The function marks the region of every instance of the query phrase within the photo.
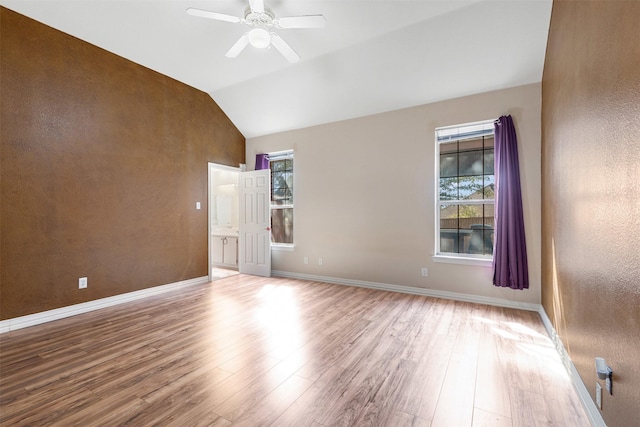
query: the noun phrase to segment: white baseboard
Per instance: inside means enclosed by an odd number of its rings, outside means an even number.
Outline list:
[[[538,312],[540,308],[540,304],[527,303],[495,298],[436,290],[398,285],[382,283],[313,275],[275,270],[271,274],[277,277],[281,277],[315,281],[343,285],[360,287],[417,295],[425,296],[490,305]]]
[[[195,278],[127,293],[60,308],[15,318],[0,321],[0,334],[19,329],[44,323],[100,309],[132,301],[185,287],[204,283],[208,282],[208,276]]]
[[[588,416],[592,426],[597,427],[606,427],[606,424],[599,410],[590,395],[587,388],[584,383],[563,344],[560,338],[552,324],[543,307],[540,306],[539,314],[546,329],[556,349],[559,354],[577,392],[583,406]]]

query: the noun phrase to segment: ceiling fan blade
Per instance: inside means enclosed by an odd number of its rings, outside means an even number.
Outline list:
[[[271,33],[271,43],[289,62],[294,63],[300,61],[300,56],[279,36],[275,33]]]
[[[284,29],[295,28],[323,28],[326,24],[326,20],[323,15],[308,15],[304,16],[300,16],[286,17],[278,18],[274,20],[276,27]]]
[[[198,9],[192,8],[188,8],[186,11],[189,15],[217,20],[234,23],[240,23],[241,19],[237,17],[229,15]]]
[[[246,33],[227,51],[228,52],[224,55],[229,58],[236,58],[249,43],[248,33]]]
[[[250,9],[254,12],[260,14],[264,13],[264,0],[249,0],[250,5]]]

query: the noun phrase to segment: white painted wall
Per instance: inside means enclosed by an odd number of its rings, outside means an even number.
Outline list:
[[[248,139],[246,145],[248,169],[253,168],[256,153],[294,149],[295,181],[294,251],[273,251],[273,269],[287,272],[415,287],[530,303],[540,303],[541,251],[541,85],[533,84],[524,86],[435,103],[346,121]],[[491,267],[434,263],[434,168],[435,162],[434,131],[436,127],[496,118],[507,113],[513,116],[518,138],[530,280],[530,290],[520,291],[493,287]],[[421,277],[421,267],[429,268],[429,278]],[[309,265],[303,263],[304,257],[309,257]],[[324,264],[317,265],[320,257]]]

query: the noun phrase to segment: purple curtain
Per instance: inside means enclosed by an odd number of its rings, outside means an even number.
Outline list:
[[[528,267],[524,226],[516,133],[511,116],[502,116],[494,124],[495,130],[495,240],[493,261],[494,267],[494,275],[493,282],[495,286],[526,290],[529,286]]]
[[[268,154],[257,154],[256,157],[256,161],[255,170],[258,170],[267,169],[270,167],[269,164],[269,159]]]

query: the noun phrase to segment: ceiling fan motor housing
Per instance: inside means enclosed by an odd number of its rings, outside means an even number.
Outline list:
[[[255,12],[248,6],[245,11],[245,23],[250,26],[256,28],[261,28],[270,29],[274,27],[274,20],[275,16],[271,10],[265,7],[263,13],[259,13]]]

